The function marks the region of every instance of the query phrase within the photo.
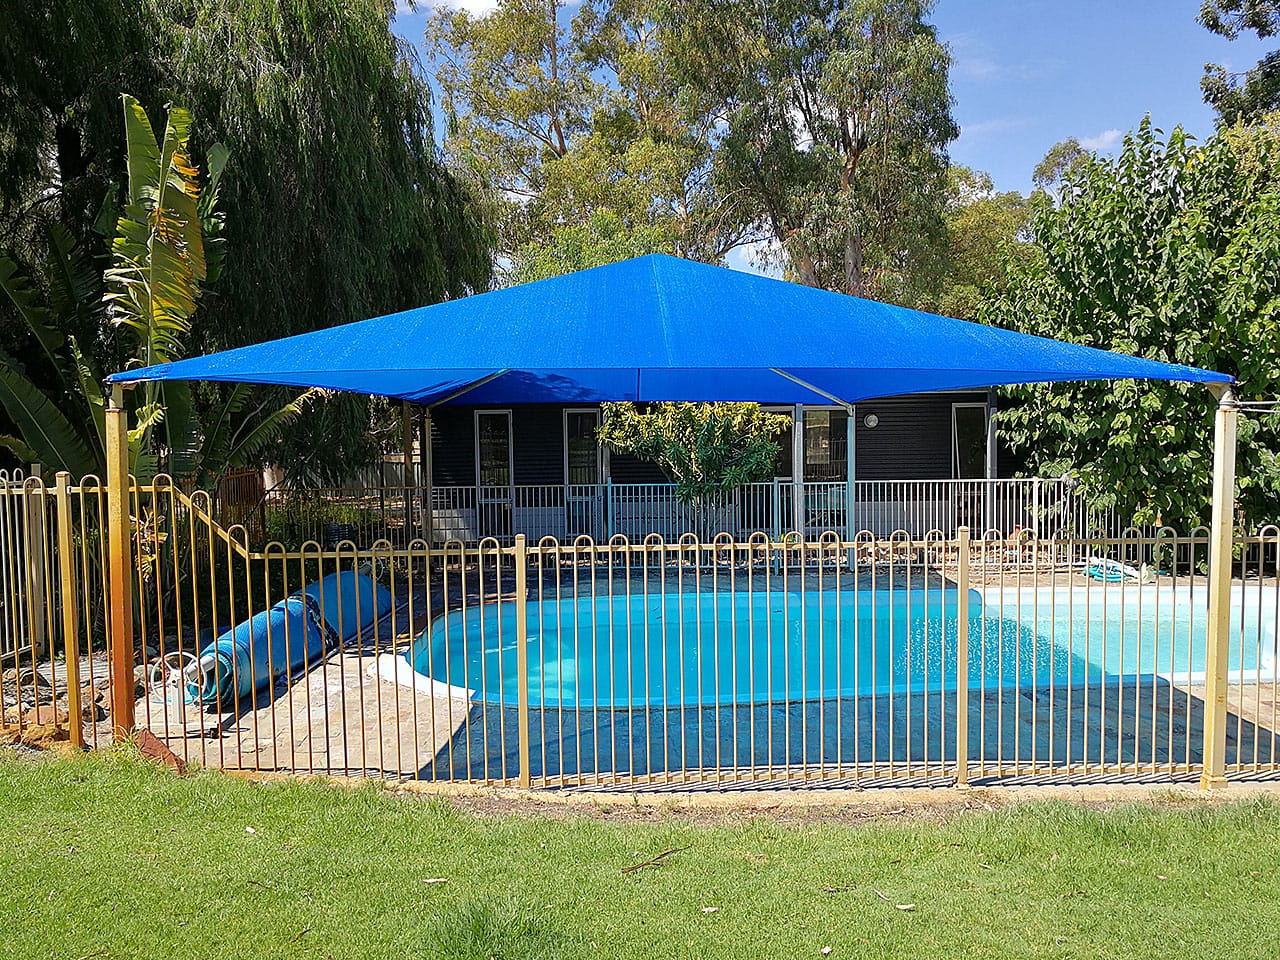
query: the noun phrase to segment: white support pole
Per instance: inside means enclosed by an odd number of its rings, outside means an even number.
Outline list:
[[[792,493],[793,503],[793,529],[799,531],[802,539],[806,539],[804,509],[804,406],[796,403],[794,415],[793,440],[793,489]]]
[[[997,391],[993,389],[988,391],[987,406],[987,428],[985,468],[986,478],[992,480],[998,478],[998,456],[996,417],[998,397]]]
[[[1202,790],[1227,786],[1225,772],[1227,720],[1227,676],[1229,656],[1230,598],[1232,574],[1237,421],[1238,409],[1231,388],[1215,384],[1210,386],[1219,400],[1215,420],[1212,505],[1209,550],[1209,584],[1203,741],[1203,768],[1200,783]]]
[[[854,511],[855,501],[856,459],[856,407],[850,407],[847,413],[846,424],[846,538],[851,542],[856,532]]]
[[[434,527],[433,504],[433,448],[432,435],[433,431],[432,412],[427,408],[423,413],[420,423],[419,452],[420,460],[423,520],[422,519],[423,537],[429,549],[433,543]]]
[[[413,458],[414,422],[411,405],[408,401],[403,401],[401,409],[402,447],[402,470],[401,487],[404,500],[405,544],[411,542],[414,538],[415,519],[413,509],[413,493],[415,486]]]

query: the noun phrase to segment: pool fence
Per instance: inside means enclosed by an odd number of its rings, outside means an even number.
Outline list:
[[[223,524],[215,497],[182,491],[166,478],[130,483],[127,500],[91,477],[75,483],[61,473],[53,478],[0,476],[0,684],[6,741],[25,745],[65,739],[91,750],[145,728],[186,762],[226,768],[557,788],[638,790],[1105,780],[1222,782],[1277,773],[1276,623],[1280,612],[1280,528],[1235,533],[1216,572],[1209,529],[1096,531],[1070,524],[978,525],[964,508],[912,529],[778,528],[747,529],[739,502],[730,530],[625,531],[598,536],[411,537],[258,543],[243,523]],[[1225,577],[1222,601],[1210,610],[1213,576]]]

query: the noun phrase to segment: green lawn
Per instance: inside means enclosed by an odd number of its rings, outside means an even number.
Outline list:
[[[62,761],[0,760],[0,957],[352,958],[748,957],[873,957],[1274,957],[1280,955],[1280,803],[1255,799],[1213,806],[1196,803],[1140,804],[1099,812],[1060,803],[1027,803],[935,823],[911,813],[872,822],[787,826],[762,818],[702,827],[674,815],[648,823],[510,815],[475,817],[439,801],[310,783],[251,784],[208,772],[183,780],[141,761],[120,756]],[[626,875],[621,869],[670,848],[688,848]]]

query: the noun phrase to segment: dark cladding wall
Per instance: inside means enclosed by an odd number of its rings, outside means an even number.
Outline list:
[[[859,402],[856,407],[856,475],[858,479],[947,479],[951,477],[952,435],[952,402],[985,402],[986,392],[920,395]],[[564,482],[563,407],[552,405],[531,405],[511,408],[515,484],[559,484]],[[444,407],[433,412],[432,423],[434,468],[432,481],[439,486],[467,486],[475,484],[474,407]],[[610,475],[615,483],[661,483],[667,480],[657,465],[614,454],[610,459]],[[865,426],[865,417],[874,413],[880,420],[874,429]]]
[[[917,395],[859,402],[856,406],[857,422],[855,435],[856,453],[856,477],[860,480],[906,479],[921,480],[950,479],[952,475],[952,403],[986,402],[987,394],[983,393],[946,393]],[[865,418],[873,413],[880,420],[874,429],[865,426]]]

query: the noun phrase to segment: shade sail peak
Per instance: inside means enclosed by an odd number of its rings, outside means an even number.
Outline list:
[[[260,344],[112,375],[109,381],[196,380],[316,387],[387,396],[419,403],[461,405],[675,400],[786,403],[850,402],[900,394],[1042,382],[1127,379],[1230,383],[1230,376],[1189,366],[1163,363],[940,316],[660,254],[655,254],[557,277]]]

